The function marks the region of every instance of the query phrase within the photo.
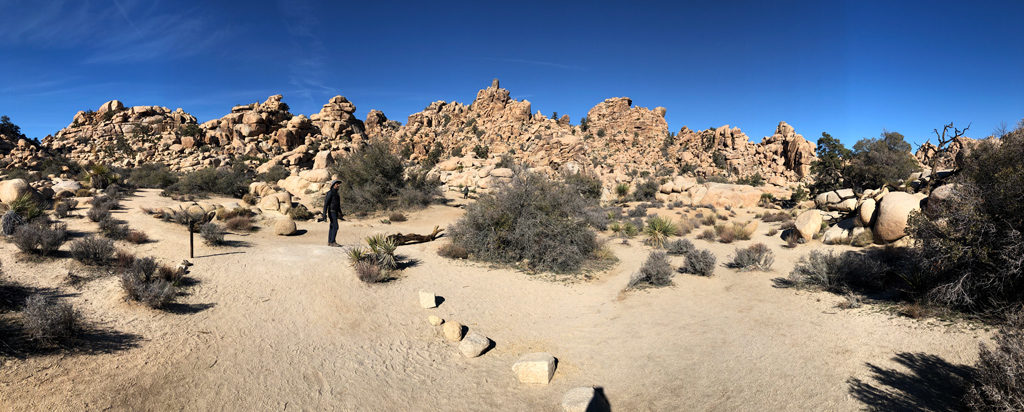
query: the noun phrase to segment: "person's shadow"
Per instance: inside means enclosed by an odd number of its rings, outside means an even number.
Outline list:
[[[903,352],[896,355],[893,360],[907,370],[888,369],[866,363],[872,374],[870,378],[875,384],[853,378],[848,379],[849,391],[853,397],[865,404],[867,410],[876,411],[956,411],[965,410],[964,397],[966,393],[966,384],[969,383],[974,373],[974,367],[952,364],[937,356],[928,354]]]

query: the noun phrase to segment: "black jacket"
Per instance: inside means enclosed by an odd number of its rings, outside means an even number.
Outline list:
[[[324,218],[328,218],[329,216],[340,217],[342,216],[340,196],[336,190],[329,190],[326,195],[324,201],[323,214]]]

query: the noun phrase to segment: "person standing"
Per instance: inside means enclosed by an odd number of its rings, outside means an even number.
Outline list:
[[[341,208],[341,202],[338,190],[340,186],[340,181],[335,180],[331,182],[330,187],[325,197],[321,220],[328,220],[329,224],[328,241],[328,246],[337,247],[341,246],[336,242],[336,238],[339,226],[338,219],[344,220]]]

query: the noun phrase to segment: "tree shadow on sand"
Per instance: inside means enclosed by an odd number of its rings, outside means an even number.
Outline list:
[[[874,384],[855,378],[848,379],[850,393],[855,398],[866,405],[866,410],[875,411],[958,411],[966,409],[963,400],[966,390],[966,384],[970,381],[975,369],[965,365],[954,365],[935,355],[903,352],[898,354],[893,358],[905,371],[880,367],[870,363],[866,364],[872,374],[869,380]]]

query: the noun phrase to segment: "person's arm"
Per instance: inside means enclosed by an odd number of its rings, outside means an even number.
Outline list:
[[[323,218],[325,219],[327,218],[329,206],[331,198],[331,191],[328,191],[327,195],[325,196],[324,203],[322,211]]]

